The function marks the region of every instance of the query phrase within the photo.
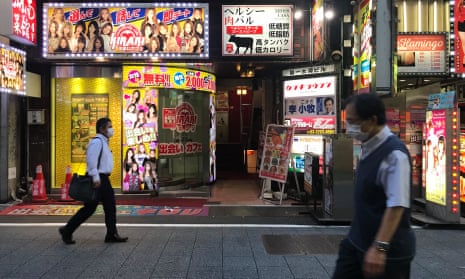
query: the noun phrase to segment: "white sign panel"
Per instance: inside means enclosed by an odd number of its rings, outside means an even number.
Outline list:
[[[288,80],[284,81],[284,98],[287,98],[296,97],[294,98],[303,97],[327,96],[336,94],[336,76],[327,76],[323,77],[293,80]]]
[[[222,5],[222,34],[223,38],[222,47],[222,52],[223,56],[293,56],[293,32],[292,28],[293,16],[291,5],[276,5],[272,6],[256,5],[249,5],[245,6],[237,5]]]

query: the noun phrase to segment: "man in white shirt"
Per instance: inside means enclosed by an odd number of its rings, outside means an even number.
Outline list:
[[[76,244],[72,237],[73,232],[94,213],[100,200],[103,205],[105,216],[105,221],[107,232],[104,242],[126,242],[129,238],[119,236],[116,226],[116,204],[114,191],[111,185],[109,178],[113,168],[113,157],[108,144],[109,138],[112,137],[114,132],[110,118],[100,118],[96,124],[96,130],[97,134],[90,142],[87,149],[86,164],[87,162],[87,174],[92,177],[94,187],[97,193],[97,201],[85,202],[83,207],[72,217],[65,226],[59,228],[59,232],[65,244]]]

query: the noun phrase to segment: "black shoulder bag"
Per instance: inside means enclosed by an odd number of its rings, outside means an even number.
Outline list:
[[[79,201],[86,202],[93,202],[97,200],[97,195],[96,190],[93,186],[92,176],[90,176],[86,173],[85,175],[80,175],[74,172],[73,174],[69,189],[69,196],[74,199]],[[98,164],[97,169],[99,169],[103,148],[103,142],[101,139],[102,143],[102,147],[99,154],[98,160]]]

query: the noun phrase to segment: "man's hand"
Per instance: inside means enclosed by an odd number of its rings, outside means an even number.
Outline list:
[[[97,182],[93,182],[93,187],[95,188],[99,188],[101,186],[101,182],[99,181],[95,181]]]
[[[386,253],[378,250],[376,248],[373,244],[368,250],[365,255],[363,265],[363,270],[365,277],[369,278],[377,276],[383,274],[385,270],[386,258]]]

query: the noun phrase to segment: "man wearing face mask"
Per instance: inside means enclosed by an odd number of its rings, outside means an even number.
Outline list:
[[[410,225],[410,214],[411,166],[409,153],[405,145],[386,125],[385,106],[377,94],[362,94],[349,98],[346,103],[346,121],[347,133],[361,142],[362,151],[355,177],[354,203],[355,210],[349,233],[346,238],[341,241],[335,270],[333,275],[333,279],[362,278],[386,278],[401,279],[410,277],[410,268],[415,252],[416,245],[415,236]]]
[[[73,232],[94,213],[100,200],[103,205],[105,216],[106,232],[105,242],[126,242],[129,238],[119,236],[116,226],[116,209],[115,194],[110,182],[109,177],[113,168],[113,157],[109,145],[109,139],[113,136],[114,132],[110,118],[99,118],[96,124],[96,130],[97,134],[90,142],[87,148],[86,156],[87,170],[87,174],[92,177],[94,186],[97,190],[97,201],[93,202],[86,202],[82,208],[71,218],[65,226],[59,228],[59,232],[65,244],[74,244],[75,242],[72,237]]]

